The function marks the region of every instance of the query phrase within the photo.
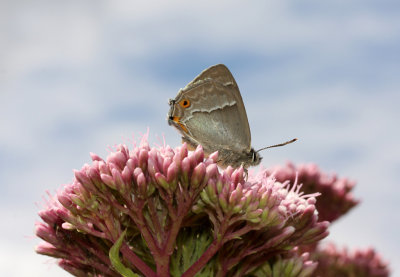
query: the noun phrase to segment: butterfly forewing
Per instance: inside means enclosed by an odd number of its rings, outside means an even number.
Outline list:
[[[170,117],[179,117],[181,125],[175,125],[183,135],[188,137],[193,141],[201,144],[208,150],[213,152],[222,148],[237,151],[250,151],[251,147],[251,142],[250,131],[246,113],[240,93],[236,83],[228,69],[223,65],[216,65],[204,71],[183,89],[178,94],[173,102],[175,106],[170,108],[173,113]],[[190,101],[190,107],[182,107],[183,101]]]
[[[204,146],[212,151],[215,151],[221,148],[230,149],[237,151],[250,150],[250,137],[246,136],[241,123],[243,119],[237,108],[237,100],[229,99],[229,94],[227,93],[222,95],[214,90],[206,93],[214,100],[215,105],[211,109],[207,111],[203,108],[196,111],[194,105],[194,111],[185,118],[182,121],[189,131],[188,135],[200,142]],[[215,107],[219,101],[221,105],[219,109]],[[206,87],[213,84],[203,86]]]
[[[208,79],[212,79],[215,83],[216,82],[226,85],[230,84],[235,87],[238,88],[237,84],[233,76],[229,70],[225,65],[221,64],[217,64],[217,65],[212,66],[207,69],[204,70],[188,84],[185,88],[188,88],[192,86],[199,81],[203,81]]]

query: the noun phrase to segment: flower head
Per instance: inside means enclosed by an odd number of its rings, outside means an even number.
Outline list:
[[[326,220],[331,222],[337,219],[341,216],[345,214],[360,202],[354,198],[351,192],[355,184],[355,183],[345,178],[338,178],[336,174],[329,175],[323,172],[314,164],[303,164],[296,166],[292,163],[288,163],[284,166],[277,166],[267,170],[268,175],[272,175],[280,182],[290,181],[290,183],[297,182],[302,185],[301,190],[307,194],[318,192],[321,194],[316,205],[321,220]]]
[[[36,224],[36,234],[45,241],[36,248],[38,253],[58,258],[60,266],[76,276],[120,276],[121,272],[129,271],[149,276],[193,276],[199,272],[211,275],[228,276],[236,272],[238,276],[251,274],[267,263],[271,263],[286,256],[294,247],[315,242],[327,236],[328,222],[319,222],[315,206],[317,194],[304,194],[297,183],[279,182],[264,173],[245,181],[243,169],[228,168],[221,173],[217,167],[218,153],[213,153],[206,159],[201,145],[193,152],[188,151],[185,144],[175,149],[168,147],[150,148],[146,140],[132,150],[122,144],[104,160],[92,153],[92,164],[87,164],[74,173],[76,179],[58,192],[57,198],[51,197],[45,208],[39,214],[43,221]],[[296,263],[308,264],[307,259],[296,259]]]
[[[317,250],[313,255],[318,262],[318,266],[316,272],[317,275],[329,277],[340,276],[354,276],[377,277],[385,277],[389,276],[388,264],[382,260],[382,258],[378,255],[374,249],[370,248],[363,250],[357,250],[350,252],[345,248],[339,249],[333,244],[329,244],[324,247]]]

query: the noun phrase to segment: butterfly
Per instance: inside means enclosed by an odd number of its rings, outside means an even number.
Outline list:
[[[259,151],[269,148],[281,146],[294,142],[296,139],[279,144],[266,147],[256,151],[251,146],[251,136],[250,129],[244,104],[237,84],[233,76],[227,67],[221,63],[208,68],[202,72],[184,88],[180,90],[175,98],[169,100],[170,109],[168,113],[168,124],[173,126],[182,134],[182,141],[187,143],[189,147],[194,149],[198,144],[202,145],[205,153],[208,154],[218,151],[219,165],[225,167],[229,165],[235,168],[242,166],[246,168],[260,164],[262,158],[259,153]]]

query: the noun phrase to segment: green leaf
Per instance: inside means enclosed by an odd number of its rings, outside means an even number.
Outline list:
[[[139,277],[139,275],[134,273],[128,268],[124,266],[120,259],[119,255],[119,251],[121,247],[123,241],[126,234],[126,229],[111,248],[109,252],[109,257],[113,267],[116,269],[118,273],[125,277]]]

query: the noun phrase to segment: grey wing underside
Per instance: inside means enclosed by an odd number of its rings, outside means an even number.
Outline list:
[[[205,147],[207,151],[212,152],[221,149],[229,149],[238,152],[244,151],[248,152],[251,148],[251,136],[246,111],[237,85],[233,77],[227,68],[223,65],[216,65],[204,71],[183,89],[179,98],[188,97],[191,101],[191,109],[185,111],[185,116],[182,122],[186,125],[189,132],[190,137]]]
[[[225,65],[221,64],[217,64],[217,65],[212,66],[204,70],[184,88],[184,90],[194,86],[197,82],[199,82],[204,81],[208,79],[214,80],[213,81],[221,84],[228,85],[230,84],[238,89],[239,96],[240,96],[240,92],[239,91],[238,86],[233,76],[229,70]]]

